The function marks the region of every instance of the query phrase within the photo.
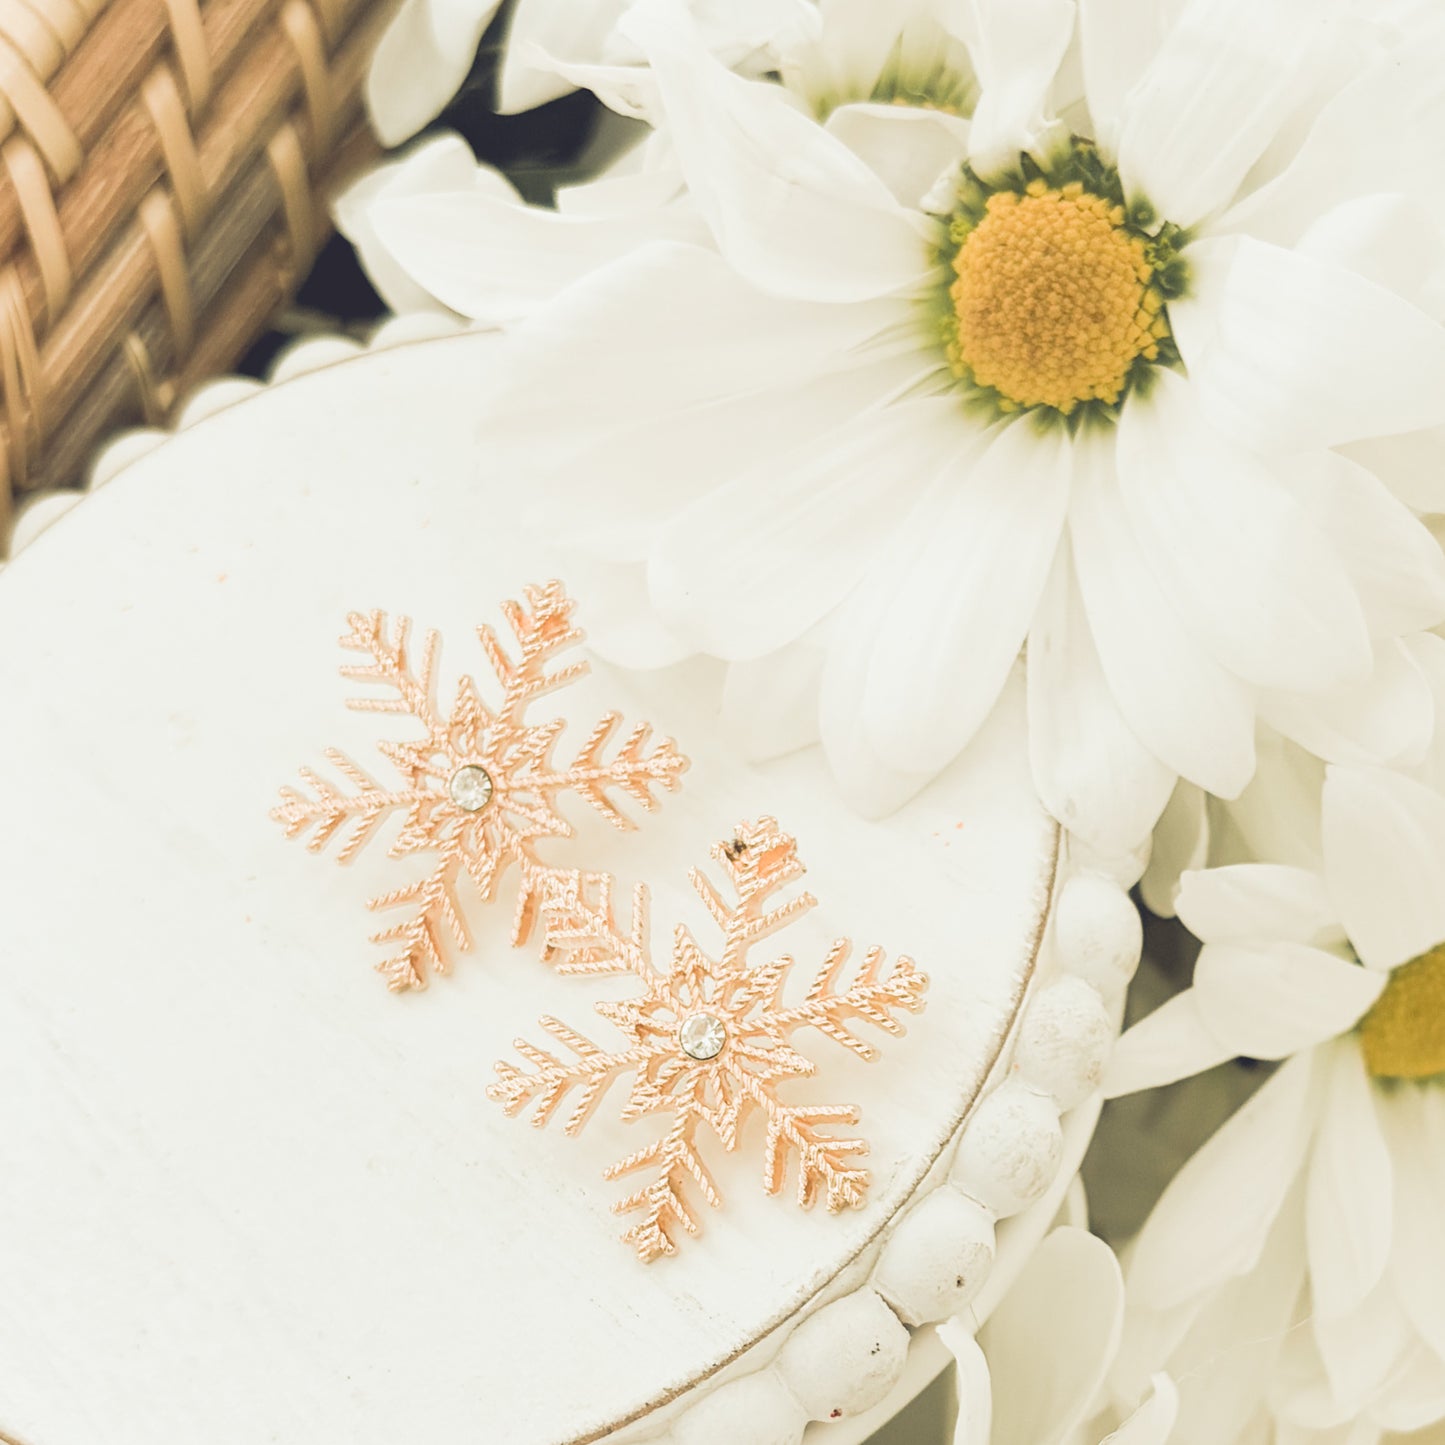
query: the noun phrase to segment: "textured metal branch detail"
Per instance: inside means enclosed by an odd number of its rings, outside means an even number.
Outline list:
[[[619,1213],[641,1215],[623,1237],[645,1263],[675,1252],[680,1231],[697,1234],[694,1195],[716,1208],[722,1199],[698,1147],[703,1125],[728,1152],[738,1149],[745,1121],[755,1113],[764,1118],[763,1187],[770,1195],[780,1192],[793,1171],[798,1205],[806,1208],[822,1196],[830,1212],[864,1204],[870,1174],[857,1162],[868,1152],[865,1140],[835,1131],[856,1127],[860,1112],[852,1105],[792,1104],[778,1097],[781,1082],[814,1074],[817,1066],[791,1043],[794,1033],[808,1027],[867,1061],[876,1057],[876,1047],[856,1030],[861,1023],[892,1037],[905,1033],[899,1013],[922,1011],[928,980],[906,956],[889,968],[882,948],[871,948],[854,968],[850,940],[840,939],[828,950],[801,999],[790,1004],[784,996],[796,961],[785,953],[750,963],[751,951],[816,905],[808,892],[778,897],[805,872],[792,838],[766,817],[739,825],[733,838],[712,849],[736,899],[730,902],[699,869],[691,870],[691,883],[723,937],[716,958],[704,952],[685,926],[676,928],[669,970],[655,969],[647,947],[649,895],[639,887],[626,929],[615,918],[611,879],[577,873],[547,879],[542,906],[547,939],[559,970],[577,975],[631,973],[641,985],[638,994],[621,1002],[598,1002],[595,1009],[621,1033],[626,1046],[609,1052],[555,1017],[541,1018],[546,1046],[516,1041],[522,1065],[501,1061],[488,1095],[512,1115],[530,1107],[533,1125],[543,1127],[567,1104],[563,1131],[575,1136],[616,1081],[632,1078],[621,1119],[667,1116],[666,1132],[604,1171],[607,1179],[644,1174],[647,1182],[614,1206]]]
[[[491,626],[478,626],[477,636],[501,695],[491,706],[470,676],[462,676],[449,710],[437,698],[438,633],[429,630],[416,654],[407,617],[389,623],[383,612],[351,613],[341,647],[367,660],[341,667],[343,677],[381,690],[347,702],[353,710],[406,716],[420,725],[421,736],[377,745],[401,781],[384,785],[339,749],[327,749],[325,757],[344,782],[340,787],[309,767],[301,770],[303,788],[284,787],[272,815],[290,837],[305,837],[310,851],[319,853],[338,840],[337,861],[348,863],[393,819],[399,824],[388,853],[396,859],[426,854],[430,871],[370,900],[370,908],[396,918],[372,937],[392,950],[377,967],[393,991],[424,987],[430,975],[448,973],[452,948],[467,950],[472,942],[462,906],[465,888],[490,903],[509,868],[519,874],[511,942],[523,944],[531,935],[545,882],[554,871],[537,858],[539,839],[570,836],[573,829],[557,808],[560,795],[574,793],[620,831],[636,826],[614,799],[625,797],[647,812],[657,808],[660,792],[676,790],[688,763],[671,738],[653,744],[650,724],[636,724],[616,746],[622,718],[613,711],[600,718],[568,767],[555,762],[552,755],[566,724],[559,717],[531,723],[526,714],[536,699],[576,681],[589,667],[582,659],[554,665],[559,656],[581,644],[584,634],[570,620],[575,604],[557,580],[524,589],[523,600],[501,604],[514,644],[510,653]]]

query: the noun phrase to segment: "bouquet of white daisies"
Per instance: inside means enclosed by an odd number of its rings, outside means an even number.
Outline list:
[[[393,309],[435,309],[512,332],[508,387],[480,420],[490,437],[526,436],[538,504],[580,557],[598,650],[624,666],[657,667],[702,652],[729,664],[723,709],[741,748],[760,757],[819,742],[846,797],[869,816],[893,811],[970,747],[1014,669],[1024,670],[1033,779],[1073,848],[1201,942],[1191,981],[1126,1029],[1104,1083],[1111,1097],[1153,1089],[1247,1058],[1256,1090],[1175,1174],[1122,1255],[1077,1230],[1049,1243],[978,1342],[962,1323],[946,1332],[959,1360],[959,1443],[1117,1440],[1135,1445],[1362,1445],[1444,1439],[1445,1280],[1445,214],[1438,149],[1445,131],[1445,14],[1427,0],[519,0],[503,18],[494,105],[515,113],[581,88],[622,119],[546,205],[532,205],[452,134],[431,132],[340,199],[337,216]],[[399,144],[437,116],[467,75],[496,0],[406,0],[375,58],[368,97],[382,139]],[[1016,1381],[1068,1353],[1074,1373],[1100,1382],[1083,1416],[1019,1424]],[[1056,1302],[1087,1279],[1111,1327],[1070,1333]]]

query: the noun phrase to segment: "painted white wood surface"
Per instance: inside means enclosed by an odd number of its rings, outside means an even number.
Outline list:
[[[700,663],[645,678],[604,670],[553,702],[580,728],[608,706],[653,718],[695,758],[683,789],[638,833],[622,839],[590,819],[554,856],[652,883],[660,942],[678,917],[705,929],[684,874],[739,817],[768,810],[797,834],[821,906],[788,942],[807,959],[839,933],[912,953],[933,976],[930,1009],[872,1066],[819,1043],[816,1097],[862,1105],[875,1181],[868,1209],[837,1218],[761,1194],[756,1139],[718,1169],[728,1205],[676,1259],[643,1268],[622,1243],[601,1168],[644,1137],[603,1113],[578,1141],[507,1119],[483,1097],[495,1060],[546,1011],[589,1025],[594,985],[557,978],[505,941],[506,907],[474,913],[477,950],[423,995],[395,998],[372,972],[365,899],[402,878],[378,848],[345,870],[284,840],[267,815],[277,787],[331,742],[362,758],[396,720],[344,712],[336,643],[347,609],[382,606],[444,629],[443,674],[482,669],[469,630],[524,582],[568,573],[567,560],[520,526],[508,459],[478,452],[469,406],[506,356],[492,338],[466,337],[401,347],[311,374],[241,402],[166,442],[61,520],[0,575],[0,799],[0,1430],[30,1445],[477,1445],[589,1441],[699,1382],[803,1306],[880,1234],[967,1111],[1015,1013],[1048,893],[1055,838],[1029,787],[1018,696],[1011,692],[972,758],[883,825],[850,815],[812,752],[753,768],[716,735],[717,675]]]

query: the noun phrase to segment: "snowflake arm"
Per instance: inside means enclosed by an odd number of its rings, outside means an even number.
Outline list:
[[[396,696],[362,696],[348,699],[347,706],[354,711],[409,715],[419,720],[433,738],[447,730],[436,700],[436,666],[439,648],[439,634],[429,629],[424,638],[419,674],[412,669],[409,617],[398,617],[388,634],[386,615],[378,609],[368,613],[352,612],[348,617],[349,632],[339,641],[342,648],[369,656],[369,664],[344,664],[340,674],[349,681],[380,684]]]
[[[770,818],[740,827],[735,837],[714,850],[738,893],[734,904],[695,870],[691,881],[725,939],[718,958],[709,958],[684,926],[675,931],[671,969],[658,973],[648,955],[647,895],[639,889],[627,930],[614,917],[611,878],[576,875],[548,880],[543,898],[549,948],[560,971],[578,974],[632,973],[641,987],[631,999],[596,1005],[631,1046],[610,1054],[551,1017],[541,1026],[574,1056],[565,1062],[549,1049],[518,1041],[524,1067],[502,1061],[489,1095],[511,1114],[535,1102],[534,1124],[545,1125],[572,1091],[577,1098],[564,1131],[577,1134],[620,1074],[633,1074],[632,1091],[620,1114],[625,1123],[670,1114],[669,1131],[604,1171],[608,1180],[649,1170],[652,1178],[615,1207],[642,1216],[623,1236],[645,1262],[675,1251],[678,1232],[697,1233],[698,1223],[688,1199],[689,1180],[714,1208],[722,1201],[698,1149],[698,1126],[705,1124],[726,1151],[737,1150],[748,1113],[764,1116],[763,1181],[767,1193],[779,1193],[794,1172],[800,1207],[823,1197],[830,1212],[864,1204],[870,1175],[858,1162],[868,1151],[863,1138],[835,1131],[856,1126],[859,1112],[852,1105],[785,1102],[777,1093],[781,1082],[813,1075],[816,1066],[790,1044],[791,1034],[810,1027],[864,1059],[875,1058],[875,1048],[854,1029],[860,1020],[894,1037],[904,1031],[896,1014],[921,1010],[927,980],[905,956],[889,970],[883,949],[869,949],[852,980],[845,979],[852,946],[842,939],[829,950],[802,1002],[789,1006],[783,995],[795,962],[788,954],[750,964],[748,950],[814,905],[807,893],[776,902],[778,890],[802,876],[793,841]]]
[[[338,862],[347,863],[368,843],[382,823],[400,810],[411,816],[431,799],[426,791],[414,788],[388,790],[339,749],[325,749],[327,760],[350,782],[355,791],[347,794],[309,767],[299,771],[308,793],[288,785],[281,788],[281,799],[270,815],[283,826],[288,839],[309,833],[306,844],[308,851],[320,854],[349,824],[353,824],[338,852]]]
[[[401,819],[388,853],[396,859],[430,855],[430,872],[371,901],[373,909],[409,908],[408,916],[375,936],[401,949],[379,966],[392,988],[424,987],[430,974],[447,972],[449,946],[470,947],[461,889],[491,903],[505,874],[515,869],[519,882],[510,938],[515,946],[530,938],[552,868],[536,855],[541,839],[570,837],[573,828],[559,807],[559,796],[572,791],[619,829],[634,826],[618,804],[629,797],[646,812],[658,807],[661,792],[676,790],[688,762],[670,738],[655,743],[648,724],[635,725],[620,741],[622,718],[609,712],[592,727],[572,767],[560,768],[551,760],[566,719],[527,720],[527,710],[536,699],[581,677],[589,668],[585,660],[558,661],[558,655],[582,642],[583,634],[571,621],[574,604],[558,581],[525,588],[522,601],[502,604],[513,642],[505,647],[494,628],[482,624],[476,632],[494,673],[501,702],[492,708],[469,675],[460,677],[450,709],[438,701],[439,635],[430,630],[416,649],[407,617],[390,620],[380,611],[351,613],[341,647],[364,658],[340,669],[349,682],[373,685],[373,694],[347,699],[355,711],[405,715],[420,725],[420,736],[376,744],[401,781],[388,789],[339,750],[325,753],[349,789],[303,768],[302,787],[286,786],[271,814],[291,838],[306,836],[310,851],[321,852],[340,837],[339,861],[354,858],[393,816]]]

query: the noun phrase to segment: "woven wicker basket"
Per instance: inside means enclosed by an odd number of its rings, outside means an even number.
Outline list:
[[[328,227],[320,193],[369,151],[360,116],[360,86],[369,54],[390,9],[390,0],[0,0],[0,535],[20,491],[76,482],[96,441],[119,424],[162,421],[193,383],[233,365],[306,271]]]

